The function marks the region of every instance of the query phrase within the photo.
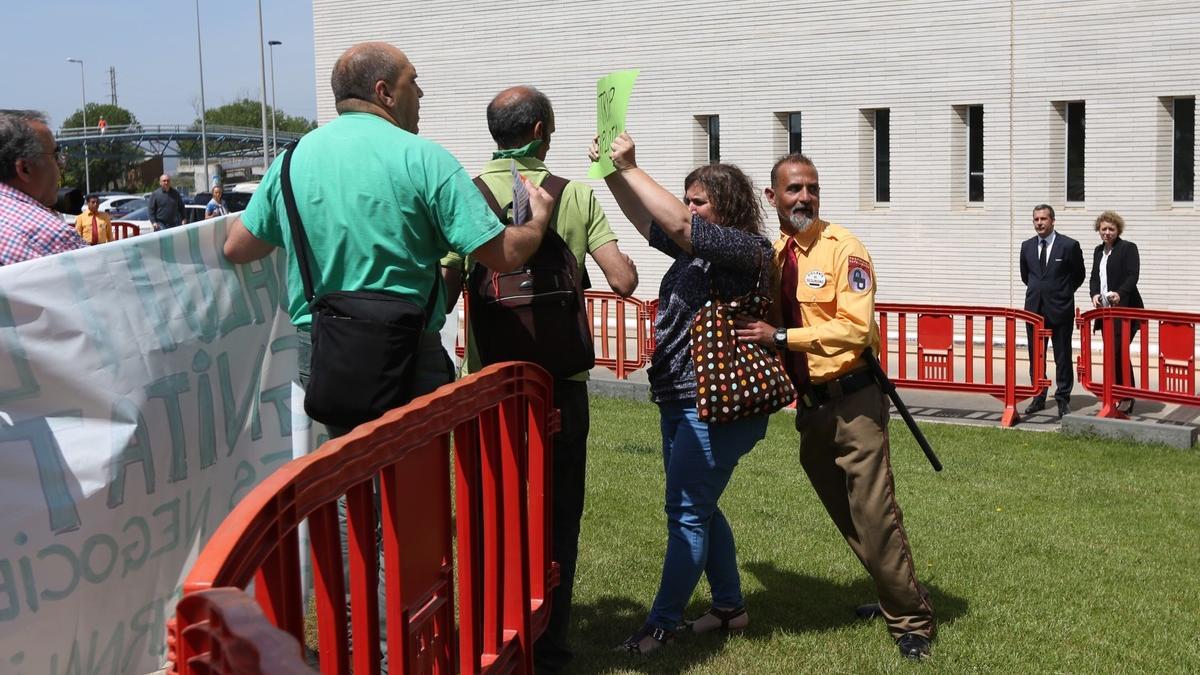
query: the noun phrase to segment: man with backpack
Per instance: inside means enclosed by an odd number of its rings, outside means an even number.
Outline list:
[[[535,667],[540,674],[560,671],[572,657],[568,640],[570,609],[584,496],[586,454],[589,419],[587,377],[595,357],[582,294],[585,284],[584,254],[591,254],[614,292],[628,298],[638,284],[635,264],[617,247],[617,239],[590,186],[552,176],[544,164],[554,129],[554,115],[549,98],[533,87],[519,86],[500,91],[487,107],[488,127],[498,149],[474,182],[502,221],[512,223],[514,169],[556,198],[556,207],[541,247],[520,271],[511,275],[495,274],[473,259],[464,267],[460,256],[450,255],[442,263],[452,302],[467,272],[468,296],[467,352],[463,370],[471,372],[491,363],[506,360],[529,360],[543,366],[555,376],[554,405],[560,411],[561,429],[554,439],[552,552],[560,567],[560,583],[553,593],[548,629],[535,645]]]

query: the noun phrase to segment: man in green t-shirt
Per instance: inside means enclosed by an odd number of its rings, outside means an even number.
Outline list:
[[[290,174],[294,194],[310,245],[315,296],[334,291],[390,291],[422,306],[436,289],[439,260],[447,250],[468,254],[499,270],[509,271],[523,264],[538,248],[554,206],[547,192],[529,182],[532,216],[524,225],[505,227],[497,220],[459,162],[439,145],[417,136],[420,90],[415,69],[402,51],[387,43],[372,42],[351,46],[335,63],[331,80],[338,118],[306,135],[294,149]],[[223,253],[233,263],[246,263],[266,256],[279,246],[288,252],[288,308],[300,338],[299,362],[301,384],[306,384],[311,352],[309,333],[311,315],[304,293],[283,199],[280,176],[283,162],[273,162],[243,214],[232,222]],[[437,311],[429,318],[417,353],[414,395],[419,396],[453,380],[453,367],[438,337],[445,315]],[[386,613],[380,612],[382,671],[387,670]],[[339,506],[343,543],[345,539],[345,516]],[[382,574],[379,583],[380,607],[384,607]],[[331,435],[345,434],[347,429],[329,428]]]
[[[570,609],[578,548],[578,536],[584,501],[586,452],[589,423],[587,371],[555,382],[554,403],[560,412],[561,428],[554,438],[552,556],[560,564],[560,582],[552,596],[551,614],[546,632],[535,644],[535,664],[538,674],[558,672],[573,658],[568,641]],[[513,184],[511,164],[515,161],[520,172],[530,183],[542,184],[549,172],[544,163],[554,129],[554,114],[549,99],[534,87],[518,86],[501,91],[487,107],[488,128],[498,148],[480,176],[500,205],[512,202]],[[626,298],[632,294],[639,282],[633,261],[618,249],[616,237],[590,185],[571,181],[563,191],[550,225],[573,251],[582,275],[586,253],[592,256],[614,292]],[[462,256],[450,255],[443,262],[450,298],[456,298],[465,268]],[[467,325],[467,356],[463,369],[469,373],[481,367],[474,343],[476,335],[487,333],[485,324]],[[477,260],[492,267],[475,254],[470,262]]]
[[[538,247],[554,204],[544,191],[531,185],[532,219],[519,227],[505,227],[498,222],[458,161],[441,146],[417,136],[419,100],[424,94],[416,82],[416,71],[402,51],[386,43],[363,43],[350,48],[336,62],[331,79],[338,117],[307,135],[292,151],[291,181],[314,259],[313,282],[316,296],[332,291],[391,291],[423,307],[432,292],[440,258],[448,249],[470,255],[497,269],[512,270],[524,262]],[[267,171],[244,213],[232,223],[223,251],[228,259],[238,264],[264,257],[279,246],[288,250],[288,307],[293,322],[301,331],[301,371],[307,371],[308,363],[304,348],[311,316],[304,294],[283,200],[280,177],[282,162],[275,161]],[[437,311],[428,320],[417,359],[415,395],[426,393],[454,379],[438,335],[445,317]]]

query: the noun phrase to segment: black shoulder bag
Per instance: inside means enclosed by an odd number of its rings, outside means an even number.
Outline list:
[[[309,257],[310,245],[300,217],[290,179],[290,162],[295,151],[294,147],[284,155],[281,175],[282,191],[305,294],[312,316],[312,343],[311,374],[305,397],[305,412],[311,418],[324,424],[348,429],[377,418],[386,412],[411,400],[419,343],[436,301],[438,286],[438,275],[424,308],[393,293],[378,291],[331,291],[315,299]]]

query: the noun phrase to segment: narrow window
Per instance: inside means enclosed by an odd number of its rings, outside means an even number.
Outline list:
[[[802,140],[801,113],[797,112],[788,113],[788,153],[802,153]]]
[[[1176,98],[1173,102],[1173,198],[1175,202],[1192,202],[1194,198],[1195,162],[1194,156],[1195,148],[1195,98]]]
[[[719,119],[719,115],[712,115],[707,118],[708,148],[708,159],[709,163],[720,163],[720,142]]]
[[[890,203],[890,109],[876,109],[874,113],[875,159],[875,203]]]
[[[984,202],[984,162],[983,158],[984,144],[983,105],[977,105],[968,107],[967,151],[968,189],[968,201],[973,202]]]
[[[1085,202],[1085,104],[1082,100],[1066,103],[1065,115],[1066,119],[1066,202]]]

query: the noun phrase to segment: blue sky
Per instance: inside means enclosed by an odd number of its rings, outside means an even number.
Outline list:
[[[30,108],[48,113],[53,127],[80,107],[80,65],[66,62],[69,57],[84,59],[88,102],[110,103],[109,66],[116,67],[118,104],[130,110],[144,124],[189,124],[197,115],[200,88],[194,0],[0,0],[3,10],[0,27],[0,108]],[[205,103],[209,109],[245,96],[258,100],[260,83],[257,7],[255,0],[200,0],[200,19],[203,44]],[[275,47],[275,92],[279,110],[294,115],[316,117],[312,7],[308,0],[262,0],[265,40],[281,40],[283,45]],[[267,90],[270,103],[270,52],[265,52],[268,73]]]

